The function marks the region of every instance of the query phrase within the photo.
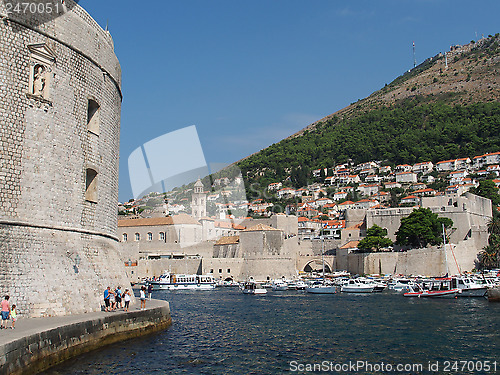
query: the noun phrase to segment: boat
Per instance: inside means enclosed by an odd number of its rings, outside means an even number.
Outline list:
[[[157,279],[152,281],[149,281],[148,284],[152,285],[154,289],[167,290],[211,290],[216,288],[216,282],[213,276],[209,275],[185,274],[175,274],[168,272],[166,272]]]
[[[309,293],[316,294],[333,294],[337,293],[337,287],[334,285],[325,284],[325,283],[321,281],[317,281],[310,285],[305,288],[305,291]]]
[[[367,284],[360,281],[361,280],[353,279],[348,279],[341,287],[341,291],[345,293],[371,293],[375,290],[375,285],[370,283]]]
[[[451,277],[451,287],[462,290],[458,295],[458,297],[483,297],[486,295],[488,288],[486,285],[477,283],[471,278],[463,276],[457,277]]]
[[[495,286],[497,287],[489,288],[487,292],[488,301],[493,302],[500,302],[500,286]]]
[[[383,282],[379,280],[365,278],[359,277],[361,278],[357,278],[357,279],[359,282],[368,286],[373,286],[373,292],[381,292],[387,288],[387,285]]]
[[[413,285],[413,281],[409,279],[403,278],[398,278],[391,281],[388,286],[388,289],[398,293],[403,293],[409,291],[410,284],[411,285]]]
[[[405,297],[432,298],[455,298],[461,293],[460,289],[451,287],[451,278],[441,278],[439,279],[435,279],[422,281],[409,286],[409,291],[404,293]]]
[[[293,281],[290,283],[288,283],[288,290],[304,290],[307,288],[307,284],[303,281],[301,280],[297,280],[299,281]]]
[[[245,294],[251,294],[255,295],[262,294],[266,294],[267,290],[262,287],[262,285],[253,281],[250,281],[240,284],[240,290]]]
[[[272,290],[275,291],[284,291],[288,290],[288,284],[283,280],[274,280],[271,286]]]

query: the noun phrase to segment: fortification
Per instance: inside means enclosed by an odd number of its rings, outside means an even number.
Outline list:
[[[125,270],[117,255],[116,219],[121,98],[121,71],[110,34],[99,26],[86,11],[70,0],[65,1],[66,13],[54,19],[36,22],[36,15],[24,22],[7,15],[5,0],[0,0],[0,141],[0,294],[9,294],[24,316],[36,317],[95,311],[101,308],[103,289],[107,286],[127,285]]]

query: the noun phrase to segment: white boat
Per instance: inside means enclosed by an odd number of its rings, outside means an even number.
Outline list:
[[[458,289],[462,292],[457,295],[460,297],[483,297],[486,295],[488,288],[486,285],[477,283],[471,278],[462,276],[458,277],[451,277],[451,287]]]
[[[261,294],[266,294],[267,290],[263,288],[260,284],[253,281],[249,281],[242,284],[240,284],[240,290],[245,294],[252,294],[256,295]]]
[[[159,277],[157,280],[151,281],[148,283],[152,285],[154,289],[167,290],[213,290],[216,286],[216,282],[213,276],[209,275],[198,275],[194,274],[190,275],[184,274],[175,274],[168,272]]]
[[[394,291],[394,292],[403,293],[409,291],[411,285],[413,285],[413,281],[409,279],[403,278],[399,278],[391,281],[388,286],[388,289]]]
[[[299,281],[295,281],[288,283],[288,290],[304,290],[307,288],[307,284],[303,281],[301,280],[297,280]]]
[[[416,283],[410,287],[409,291],[404,293],[405,297],[432,298],[455,298],[461,293],[460,289],[451,287],[451,278],[444,278],[440,279],[427,280],[419,283]]]
[[[275,291],[284,291],[288,290],[288,285],[285,281],[281,280],[274,280],[271,286],[272,290]]]
[[[375,290],[375,285],[371,284],[366,284],[356,279],[348,279],[341,287],[341,291],[345,293],[371,293]]]
[[[326,284],[320,281],[318,281],[306,287],[305,290],[306,292],[314,294],[333,294],[337,293],[337,286],[333,285]]]
[[[373,286],[373,292],[381,292],[386,289],[387,285],[381,281],[379,280],[364,278],[360,277],[355,280],[358,280],[359,282],[368,286]]]

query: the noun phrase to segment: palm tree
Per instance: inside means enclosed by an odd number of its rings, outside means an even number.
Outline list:
[[[488,233],[493,234],[500,235],[500,217],[492,217],[492,218],[487,225],[488,227]]]

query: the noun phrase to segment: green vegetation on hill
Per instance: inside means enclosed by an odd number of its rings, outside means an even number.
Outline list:
[[[265,183],[280,180],[290,175],[298,175],[297,170],[302,169],[306,171],[323,167],[329,167],[351,160],[356,163],[374,160],[388,161],[396,164],[429,161],[435,162],[460,157],[469,157],[500,150],[500,103],[496,102],[470,104],[466,106],[427,102],[422,96],[402,101],[391,106],[378,108],[350,119],[341,120],[337,118],[333,118],[298,137],[286,139],[240,162],[239,166],[250,182],[260,182]],[[303,180],[303,172],[299,178]]]

